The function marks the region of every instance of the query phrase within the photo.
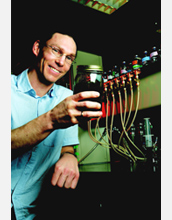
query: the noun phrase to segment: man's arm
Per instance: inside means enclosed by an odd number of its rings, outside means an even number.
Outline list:
[[[47,137],[50,133],[56,129],[66,128],[78,123],[77,117],[81,115],[81,111],[77,109],[85,106],[88,110],[83,112],[83,117],[98,117],[102,115],[102,112],[99,110],[101,106],[99,103],[95,102],[86,101],[82,101],[83,99],[99,97],[99,93],[95,92],[82,92],[68,97],[61,102],[51,110],[35,119],[20,127],[12,130],[11,135],[11,148],[16,151],[21,149],[28,150],[39,143]],[[100,111],[89,111],[91,109],[96,109]]]
[[[50,116],[50,112],[48,112],[44,114],[35,119],[20,127],[12,130],[11,133],[11,149],[13,150],[22,148],[29,149],[34,146],[41,142],[43,140],[53,131],[53,127],[52,122]]]

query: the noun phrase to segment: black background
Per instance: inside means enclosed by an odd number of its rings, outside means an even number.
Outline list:
[[[143,56],[143,51],[148,49],[149,53],[151,49],[155,44],[159,49],[161,46],[161,34],[155,31],[161,28],[161,0],[131,0],[116,11],[110,15],[98,11],[76,3],[69,0],[57,1],[27,1],[17,0],[12,2],[12,13],[11,17],[12,29],[12,69],[19,61],[27,59],[28,54],[31,50],[32,43],[36,39],[38,32],[39,34],[43,31],[49,31],[50,28],[54,27],[65,32],[71,33],[75,38],[79,50],[103,56],[103,65],[104,69],[111,69],[114,64],[122,65],[121,64],[124,59],[128,62],[132,61],[133,57],[137,54],[141,57]]]

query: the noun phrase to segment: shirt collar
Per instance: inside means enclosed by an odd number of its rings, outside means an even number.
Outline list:
[[[17,86],[20,91],[25,92],[29,92],[30,90],[34,90],[33,89],[29,81],[27,73],[28,73],[28,69],[24,70],[19,76],[18,74]]]
[[[19,76],[18,74],[17,86],[19,90],[23,92],[27,92],[34,91],[35,95],[36,95],[36,94],[29,81],[28,75],[27,72],[28,74],[28,69],[24,70]],[[55,87],[55,83],[47,93],[47,96],[48,94],[50,98],[51,97],[56,96]]]
[[[55,84],[53,84],[53,85],[49,91],[48,90],[47,95],[49,95],[51,97],[56,96],[55,88]]]

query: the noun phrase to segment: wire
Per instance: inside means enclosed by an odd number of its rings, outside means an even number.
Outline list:
[[[120,114],[122,127],[124,132],[126,132],[124,125],[124,122],[122,116],[122,103],[120,90],[118,90],[119,99],[120,103]],[[125,145],[129,151],[132,156],[133,156],[135,162],[136,159],[135,156],[131,150],[127,145]],[[119,147],[119,144],[118,145]]]
[[[124,114],[124,125],[125,123],[126,114],[127,104],[127,91],[125,87],[124,88],[125,101]]]
[[[130,107],[127,120],[125,124],[125,128],[126,127],[129,121],[129,119],[130,117],[133,104],[133,88],[131,80],[130,83],[130,88],[131,96],[130,103]]]
[[[120,104],[120,114],[121,120],[123,131],[124,131],[126,136],[132,145],[142,154],[144,158],[141,158],[134,155],[130,148],[128,148],[129,151],[134,158],[136,161],[136,159],[140,160],[144,160],[145,162],[145,156],[141,150],[137,147],[129,137],[127,132],[129,130],[128,128],[126,132],[126,130],[124,124],[124,122],[122,116],[122,105],[121,94],[119,90],[118,91],[119,98]],[[130,128],[134,121],[138,110],[139,100],[140,93],[139,86],[138,84],[137,89],[138,89],[137,100],[136,108],[134,116],[132,122],[129,127]]]
[[[112,104],[113,102],[111,115],[110,130],[109,127],[108,122],[109,104],[109,100],[108,96],[107,89],[105,90],[106,92],[106,109],[105,128],[102,134],[101,134],[99,126],[100,116],[97,120],[94,133],[94,137],[91,128],[91,121],[90,119],[87,123],[88,127],[88,133],[92,141],[93,141],[97,144],[81,159],[80,159],[78,163],[80,163],[94,151],[98,145],[100,145],[106,148],[112,148],[115,152],[124,157],[127,159],[132,160],[134,164],[134,166],[136,165],[136,161],[139,160],[145,161],[145,156],[142,151],[138,148],[130,138],[127,133],[131,127],[136,117],[138,110],[140,95],[139,81],[137,77],[136,81],[137,89],[137,99],[136,103],[135,112],[131,122],[128,128],[127,127],[131,114],[133,103],[133,90],[132,81],[130,81],[130,87],[131,97],[129,106],[129,110],[127,119],[126,120],[127,102],[127,90],[124,86],[124,98],[125,96],[124,105],[124,115],[122,112],[122,102],[121,93],[119,87],[117,87],[118,91],[119,100],[120,108],[120,115],[122,127],[122,131],[120,137],[118,141],[118,144],[114,144],[112,140],[112,134],[113,130],[114,118],[115,112],[114,114],[116,104],[115,102],[115,98],[112,86],[112,84],[110,84],[111,93],[112,99]],[[139,151],[144,158],[139,157],[134,154],[130,148],[127,142],[123,136],[124,134],[137,151]],[[108,142],[103,138],[106,134],[109,141],[110,142]],[[100,136],[99,141],[97,138],[97,131]],[[122,139],[123,137],[123,146],[120,145]]]
[[[78,165],[79,164],[84,160],[96,149],[99,144],[97,143],[89,152],[78,161]],[[106,134],[106,129],[104,129],[103,133],[99,140],[100,142],[101,140]]]
[[[137,89],[137,100],[136,104],[135,113],[133,117],[133,119],[130,125],[126,131],[130,131],[128,130],[130,129],[132,124],[134,123],[138,110],[139,103],[140,99],[140,88],[138,84]]]
[[[107,136],[110,142],[111,146],[116,153],[120,154],[120,155],[128,158],[128,157],[133,160],[133,158],[132,158],[127,150],[127,148],[125,148],[119,145],[113,143],[112,140],[112,130],[114,115],[114,107],[115,101],[113,91],[111,87],[113,102],[113,106],[112,115],[111,122],[110,131],[110,135],[109,137],[108,126],[108,104],[109,100],[107,95],[106,100],[107,104],[106,113],[106,130]],[[125,113],[126,111],[126,107],[127,105],[125,104],[124,114],[127,114]],[[125,94],[125,98],[127,98],[127,94]],[[125,103],[127,103],[126,101],[125,99]]]
[[[97,129],[98,127],[98,131],[100,135],[104,141],[105,143],[98,141],[96,135],[96,130],[95,133],[95,138],[93,135],[91,131],[91,121],[88,121],[88,132],[90,136],[91,139],[98,144],[99,144],[104,147],[109,148],[111,148],[112,147],[114,151],[121,155],[121,156],[125,156],[126,158],[130,157],[129,158],[133,160],[133,159],[130,155],[128,151],[126,149],[119,145],[119,147],[117,144],[113,144],[112,139],[109,135],[108,122],[108,117],[109,103],[108,94],[106,97],[107,106],[106,109],[106,125],[105,130],[106,128],[106,133],[110,143],[107,142],[102,136],[99,129],[98,122],[99,122],[100,118],[97,119],[97,123],[95,129]],[[114,114],[114,106],[113,108],[113,112],[111,122],[112,125]],[[113,104],[114,102],[114,96],[113,98]],[[110,132],[112,132],[111,129]],[[110,145],[111,147],[108,146]],[[112,127],[111,128],[112,130]]]
[[[125,127],[125,130],[128,123],[131,113],[133,102],[133,88],[131,80],[130,83],[130,89],[131,93],[130,106],[127,120],[124,127]],[[123,136],[124,132],[124,130],[123,130],[119,139],[118,144],[119,145]]]
[[[107,136],[111,144],[111,140],[108,132],[108,106],[109,102],[108,95],[106,97],[107,106],[106,111],[106,130]]]
[[[110,140],[112,140],[112,132],[114,120],[114,111],[115,99],[114,94],[112,89],[112,111],[111,118],[110,131]]]
[[[94,141],[94,142],[99,144],[103,146],[104,147],[108,148],[110,147],[106,146],[108,144],[101,142],[94,137],[91,130],[91,121],[90,119],[87,123],[88,127],[88,133],[92,141]]]

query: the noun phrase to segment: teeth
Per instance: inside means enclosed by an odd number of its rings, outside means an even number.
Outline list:
[[[54,68],[50,66],[49,65],[50,69],[51,69],[57,73],[59,73],[59,71]]]

